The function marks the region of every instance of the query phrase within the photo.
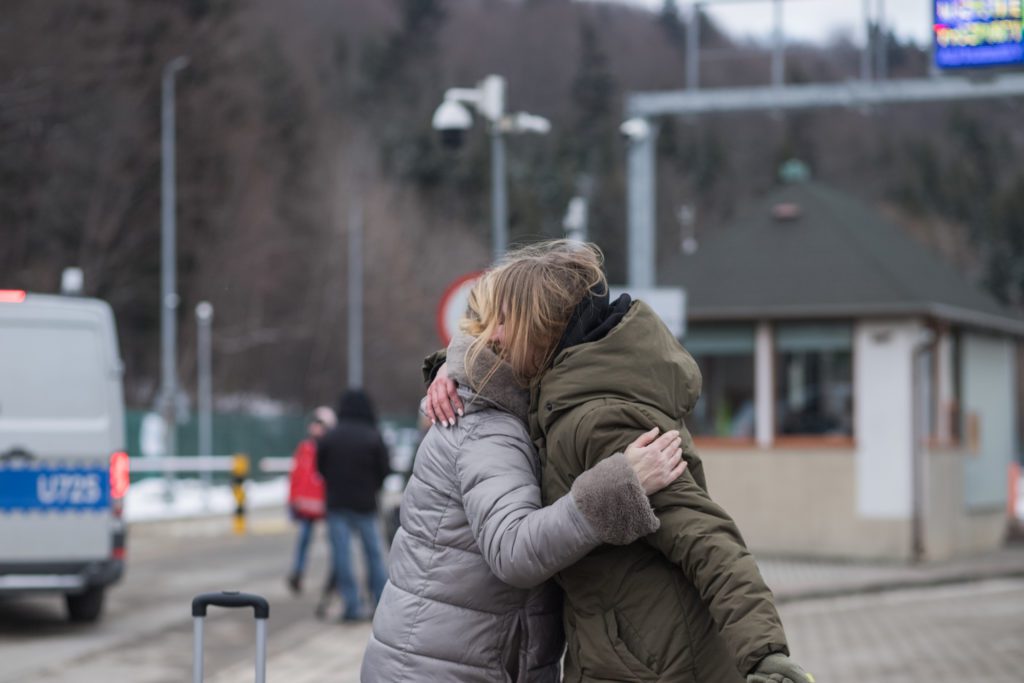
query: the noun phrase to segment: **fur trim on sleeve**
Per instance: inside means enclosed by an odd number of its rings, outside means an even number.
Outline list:
[[[571,491],[577,506],[591,524],[603,542],[616,545],[625,545],[654,532],[660,527],[660,522],[654,513],[637,477],[624,454],[617,453],[584,472],[573,482]]]

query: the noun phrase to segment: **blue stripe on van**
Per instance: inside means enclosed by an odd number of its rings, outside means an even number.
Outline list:
[[[0,467],[0,511],[14,511],[47,510],[68,511],[101,510],[110,507],[109,471],[104,468],[62,467],[21,468],[9,469]]]

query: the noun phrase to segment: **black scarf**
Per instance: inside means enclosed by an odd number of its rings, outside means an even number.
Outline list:
[[[603,338],[621,321],[628,311],[632,302],[629,294],[623,294],[614,301],[610,303],[608,288],[593,290],[575,307],[557,347],[553,358],[558,356],[563,350],[581,344],[596,341]]]

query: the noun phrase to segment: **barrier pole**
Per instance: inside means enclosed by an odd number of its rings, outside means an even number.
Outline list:
[[[232,463],[232,488],[236,503],[236,507],[233,522],[233,530],[235,534],[242,535],[246,533],[246,497],[244,483],[250,472],[250,460],[247,454],[239,453],[234,456]]]

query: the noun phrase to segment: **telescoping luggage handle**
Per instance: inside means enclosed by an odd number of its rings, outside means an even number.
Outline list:
[[[193,678],[194,683],[202,683],[204,675],[203,666],[203,627],[208,607],[213,606],[228,608],[253,608],[256,622],[256,655],[255,662],[256,674],[255,683],[265,683],[266,657],[266,623],[269,616],[269,602],[261,596],[233,591],[217,592],[200,594],[192,600],[192,613],[194,621],[194,655]]]

